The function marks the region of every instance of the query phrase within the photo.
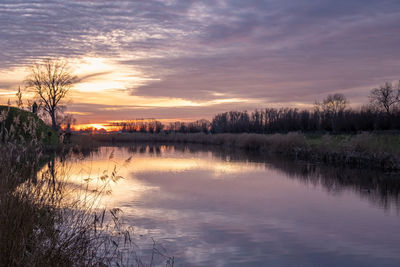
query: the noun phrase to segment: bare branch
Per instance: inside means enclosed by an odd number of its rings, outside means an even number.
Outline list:
[[[52,120],[52,128],[57,129],[55,117],[62,101],[68,94],[76,78],[71,72],[66,61],[62,60],[52,60],[48,59],[40,63],[36,63],[30,68],[30,72],[25,81],[27,88],[33,91],[40,98],[44,105],[44,109],[50,116]]]
[[[384,110],[387,114],[391,114],[393,110],[393,109],[397,108],[400,102],[400,82],[399,80],[398,89],[394,90],[392,83],[386,82],[385,85],[381,86],[380,88],[376,88],[370,91],[370,104],[377,109]]]

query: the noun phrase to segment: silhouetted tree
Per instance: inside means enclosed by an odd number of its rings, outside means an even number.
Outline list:
[[[378,109],[384,110],[388,115],[392,112],[393,109],[397,107],[400,102],[400,80],[397,87],[397,89],[394,89],[392,83],[386,82],[385,85],[381,86],[380,88],[376,88],[370,91],[370,103],[375,107]]]
[[[33,91],[43,103],[43,107],[46,113],[50,116],[53,129],[57,130],[58,126],[56,120],[56,116],[60,106],[60,102],[66,97],[75,80],[75,76],[73,76],[66,61],[62,60],[47,60],[43,62],[34,64],[30,69],[30,73],[26,79],[27,88]]]
[[[336,115],[339,113],[344,111],[347,106],[348,102],[348,101],[343,94],[342,94],[336,93],[338,94],[329,95],[323,100],[322,105],[322,109],[324,112]]]

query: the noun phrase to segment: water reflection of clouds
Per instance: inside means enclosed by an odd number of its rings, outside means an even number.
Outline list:
[[[123,163],[129,156],[117,151],[113,159],[109,159],[110,150],[106,150],[87,161],[78,161],[74,164],[69,164],[69,172],[68,170],[69,181],[73,183],[81,184],[84,179],[90,178],[93,187],[98,186],[99,179],[97,178],[102,176],[105,170],[109,175],[115,166],[117,170],[117,174],[125,178],[117,183],[112,185],[113,194],[112,201],[117,204],[128,199],[130,195],[137,195],[149,190],[154,190],[157,186],[149,186],[134,177],[144,173],[174,173],[195,171],[198,172],[207,172],[206,177],[218,178],[224,179],[231,178],[227,175],[235,174],[257,172],[265,167],[255,164],[235,162],[218,161],[209,157],[197,157],[184,158],[179,156],[171,157],[153,157],[146,154],[142,155],[138,154],[133,158],[129,164]]]
[[[325,188],[330,184],[338,187],[343,183],[330,178],[324,183],[324,176],[311,176],[304,180],[307,172],[302,171],[289,175],[273,168],[274,164],[253,163],[237,160],[225,161],[226,157],[218,157],[208,152],[191,152],[184,150],[161,150],[157,153],[149,153],[149,148],[140,153],[135,153],[129,166],[123,167],[123,161],[132,153],[125,149],[116,149],[112,160],[107,159],[112,149],[103,149],[100,154],[94,156],[89,165],[100,170],[105,166],[117,163],[121,165],[120,171],[126,178],[114,186],[110,202],[123,209],[126,221],[133,225],[137,234],[157,238],[183,265],[224,266],[259,266],[265,262],[272,265],[291,266],[301,263],[306,266],[319,266],[322,262],[326,266],[339,266],[349,264],[360,266],[375,266],[378,262],[387,266],[395,266],[400,260],[399,252],[400,234],[393,231],[398,225],[398,217],[391,213],[384,216],[381,208],[371,206],[369,202],[361,200],[357,190],[341,190],[339,194],[329,194]],[[152,243],[149,238],[141,241]]]
[[[150,211],[143,219],[133,216],[132,221],[138,229],[159,229],[155,231],[144,231],[140,233],[153,234],[179,259],[180,263],[191,265],[212,266],[233,266],[243,264],[247,266],[253,264],[259,267],[263,263],[274,263],[280,266],[296,266],[300,261],[303,266],[318,266],[322,263],[326,266],[342,266],[351,262],[355,266],[375,266],[371,263],[377,260],[390,266],[394,261],[399,260],[397,249],[392,247],[381,247],[375,244],[366,245],[361,242],[354,242],[351,235],[345,237],[333,234],[325,234],[324,229],[315,229],[311,227],[300,227],[294,223],[279,221],[274,219],[268,220],[261,224],[248,223],[249,218],[230,216],[224,218],[214,214],[192,212],[190,217],[186,211],[178,213],[174,213],[175,221],[166,220],[159,211],[160,216],[153,217]],[[185,228],[182,224],[189,223],[190,220],[191,227]],[[338,257],[338,250],[346,251]],[[208,222],[203,221],[206,216]],[[185,213],[184,217],[179,215]]]

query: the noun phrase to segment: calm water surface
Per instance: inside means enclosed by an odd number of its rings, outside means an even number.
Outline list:
[[[400,202],[399,198],[400,186],[399,175],[360,170],[348,170],[289,161],[282,159],[268,159],[261,156],[199,148],[164,146],[133,146],[129,147],[101,147],[98,152],[86,157],[76,156],[69,160],[71,177],[78,180],[86,177],[99,175],[106,169],[112,169],[115,164],[120,175],[126,178],[113,185],[113,193],[105,199],[107,207],[118,207],[122,209],[125,222],[133,226],[140,246],[151,247],[151,236],[166,249],[168,255],[174,255],[176,266],[400,266]],[[132,156],[129,165],[123,162]]]

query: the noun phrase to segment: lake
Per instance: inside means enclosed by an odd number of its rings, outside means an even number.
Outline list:
[[[85,156],[75,155],[63,162],[72,180],[77,183],[86,178],[100,176],[104,170],[111,170],[116,166],[118,174],[125,178],[112,185],[112,193],[104,197],[104,205],[109,208],[116,207],[122,209],[124,223],[132,226],[140,255],[147,260],[153,244],[152,238],[165,249],[163,253],[175,257],[175,266],[400,266],[400,176],[367,170],[348,169],[294,161],[238,151],[227,151],[197,146],[134,145],[122,147],[101,147],[98,151]]]

